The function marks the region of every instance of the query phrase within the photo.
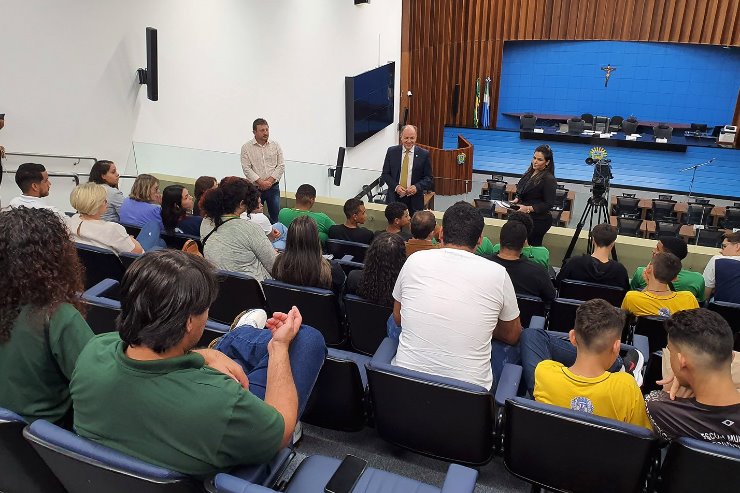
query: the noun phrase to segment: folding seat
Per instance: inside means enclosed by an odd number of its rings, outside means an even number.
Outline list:
[[[532,491],[540,491],[544,488],[555,491],[584,492],[602,491],[625,492],[641,492],[647,481],[647,491],[653,491],[652,484],[656,477],[659,454],[658,438],[648,429],[582,412],[572,410],[517,397],[506,401],[504,425],[504,464],[508,471],[532,485]],[[620,451],[618,460],[612,460],[616,451]]]
[[[365,365],[371,357],[329,347],[327,356],[307,403],[305,410],[300,421],[320,427],[344,431],[359,431],[367,424],[367,379]]]
[[[576,310],[584,301],[578,300],[562,298],[556,298],[551,304],[547,319],[547,326],[548,330],[560,332],[568,332],[573,328],[575,320]]]
[[[470,493],[474,491],[478,474],[476,470],[450,463],[442,489],[409,478],[385,471],[369,467],[363,471],[352,491],[368,493],[403,493],[407,492],[422,493]],[[340,459],[316,455],[304,459],[296,470],[284,491],[288,493],[324,493],[326,486],[342,462]],[[218,474],[215,479],[215,485],[217,493],[274,493],[274,490],[254,485],[236,477],[226,474]]]
[[[66,491],[54,474],[23,437],[23,430],[28,424],[21,416],[5,408],[0,408],[0,491],[7,493],[66,493]]]
[[[196,242],[198,249],[202,254],[203,250],[203,246],[199,236],[195,236],[182,233],[168,233],[164,231],[160,233],[160,238],[164,241],[168,248],[180,250],[182,249],[184,245],[188,240],[192,240]]]
[[[616,307],[620,307],[624,298],[626,293],[623,289],[613,286],[569,279],[564,279],[560,284],[558,295],[561,298],[565,298],[586,301],[597,298],[604,299]]]
[[[61,428],[49,422],[38,420],[23,430],[23,435],[70,493],[134,493],[204,493],[206,487],[202,481],[187,475],[149,463],[79,436],[72,432]],[[270,463],[263,465],[237,468],[234,474],[260,485],[272,485],[283,471],[294,454],[291,449],[287,448],[280,451]]]
[[[544,317],[546,310],[546,304],[541,298],[519,293],[516,296],[518,305],[520,312],[520,321],[523,327],[529,327],[532,317],[535,316]]]
[[[298,286],[274,280],[265,280],[262,285],[266,297],[270,312],[288,312],[292,306],[296,306],[300,309],[303,319],[303,323],[313,327],[320,331],[324,337],[327,345],[338,346],[345,342],[346,336],[342,316],[340,312],[336,295],[330,290],[318,288]]]
[[[387,334],[386,323],[393,311],[392,307],[376,304],[355,295],[344,295],[344,306],[348,324],[350,343],[353,349],[361,354],[373,355]]]
[[[397,350],[397,342],[386,337],[367,366],[367,370],[373,417],[376,430],[381,438],[404,448],[445,461],[476,465],[485,464],[491,460],[497,447],[495,402],[502,406],[507,397],[516,395],[521,377],[521,366],[506,364],[495,395],[485,388],[462,381],[402,368],[391,364]]]
[[[736,493],[740,484],[740,449],[689,438],[680,438],[670,443],[661,470],[660,491],[668,493],[685,493],[701,491],[716,493]]]
[[[114,279],[120,281],[124,273],[124,267],[116,253],[110,250],[80,243],[75,243],[78,255],[81,262],[85,267],[85,289],[88,289],[105,279]]]
[[[330,254],[336,259],[340,259],[345,258],[348,254],[352,257],[345,259],[360,263],[363,263],[369,245],[363,243],[334,239],[327,239],[325,245],[325,253]]]

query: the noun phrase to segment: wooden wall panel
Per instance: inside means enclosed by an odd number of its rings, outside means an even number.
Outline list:
[[[441,148],[444,124],[471,126],[473,121],[472,109],[475,96],[475,79],[481,77],[481,99],[485,77],[491,77],[491,124],[495,127],[504,41],[512,40],[616,40],[706,44],[740,46],[740,0],[565,0],[403,0],[401,74],[401,113],[407,105],[410,110],[409,122],[419,126],[419,142]],[[460,100],[457,116],[452,112],[452,92],[455,84],[460,84]],[[405,96],[408,90],[414,91],[411,100]]]

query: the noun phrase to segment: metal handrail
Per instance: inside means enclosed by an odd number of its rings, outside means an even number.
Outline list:
[[[47,172],[50,177],[70,177],[74,179],[76,186],[80,184],[79,178],[80,174],[76,173],[65,173],[51,172]],[[136,179],[138,176],[128,175],[120,175],[119,178],[127,178]],[[15,174],[17,170],[2,170],[2,173]],[[82,172],[81,176],[89,176]],[[0,179],[0,184],[2,181]]]
[[[93,162],[97,162],[97,158],[88,156],[78,156],[58,155],[50,154],[30,153],[6,152],[5,153],[6,156],[15,156],[38,157],[56,158],[69,159],[76,159],[77,161],[73,165],[79,164],[81,160],[92,160]]]

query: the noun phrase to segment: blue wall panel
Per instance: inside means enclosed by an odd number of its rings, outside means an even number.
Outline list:
[[[604,41],[513,41],[505,43],[499,97],[499,128],[518,128],[518,120],[503,116],[503,112],[526,112],[579,115],[585,113],[608,116],[620,115],[626,118],[631,115],[643,120],[686,123],[699,122],[711,125],[731,124],[740,85],[740,49],[680,44]],[[618,67],[611,75],[608,86],[604,88],[605,72],[599,69],[608,64]]]

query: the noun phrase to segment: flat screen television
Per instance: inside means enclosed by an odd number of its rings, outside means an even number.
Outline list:
[[[395,85],[395,61],[353,77],[345,77],[346,113],[346,147],[352,147],[356,146],[389,125],[393,123],[395,115],[394,105]]]

